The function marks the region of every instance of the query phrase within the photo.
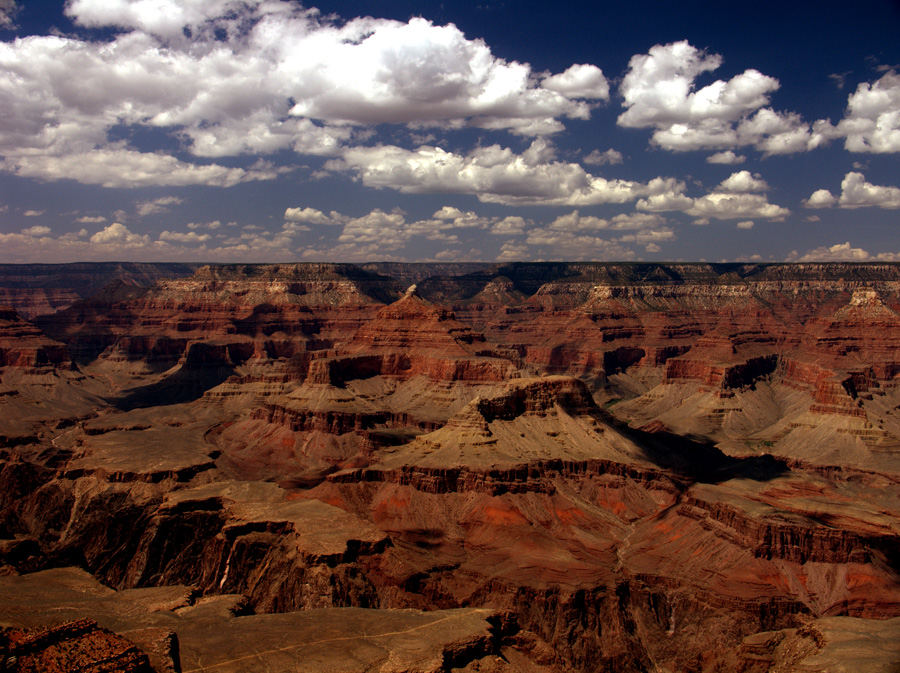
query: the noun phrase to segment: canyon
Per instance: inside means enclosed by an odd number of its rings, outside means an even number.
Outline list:
[[[0,592],[0,670],[177,671],[594,672],[895,672],[900,670],[900,264],[689,264],[556,262],[499,264],[303,264],[247,265],[154,264],[0,265]]]

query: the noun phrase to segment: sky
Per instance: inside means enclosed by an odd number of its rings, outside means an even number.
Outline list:
[[[900,261],[900,1],[727,3],[601,2],[338,0],[307,4],[286,0],[0,0],[0,263],[103,261],[269,262],[360,261]]]

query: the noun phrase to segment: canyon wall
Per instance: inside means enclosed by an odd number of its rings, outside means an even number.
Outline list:
[[[31,612],[0,611],[13,639],[47,628],[46,650],[67,639],[72,619],[87,639],[118,644],[138,669],[179,670],[178,648],[199,672],[212,657],[213,633],[246,625],[263,643],[317,610],[322,626],[304,631],[326,661],[345,661],[341,643],[354,643],[356,662],[403,661],[387,671],[775,671],[822,661],[862,667],[840,644],[849,629],[900,639],[900,264],[536,264],[384,265],[83,265],[0,267],[0,411],[0,595],[34,597]],[[399,640],[367,655],[349,629],[409,617],[390,637],[427,626],[429,611],[461,626],[455,636],[428,638],[414,656]],[[251,644],[229,643],[215,670],[306,670],[274,645],[257,657]],[[51,606],[71,589],[99,581],[74,612],[55,613]],[[136,596],[132,611],[120,611],[115,596]],[[892,665],[893,650],[886,647],[877,661]]]

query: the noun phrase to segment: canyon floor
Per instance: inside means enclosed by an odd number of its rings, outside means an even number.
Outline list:
[[[810,264],[798,265],[549,263],[441,265],[384,263],[269,265],[103,264],[0,266],[0,412],[0,671],[175,672],[324,671],[552,673],[565,672],[900,672],[900,264]]]

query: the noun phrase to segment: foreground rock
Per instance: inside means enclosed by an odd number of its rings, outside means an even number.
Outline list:
[[[20,670],[148,671],[146,656],[125,641],[126,637],[150,653],[156,671],[239,673],[243,671],[288,670],[302,672],[361,672],[377,669],[389,673],[434,673],[487,658],[489,663],[498,657],[503,631],[501,614],[483,608],[427,612],[404,610],[322,609],[284,614],[235,616],[241,609],[240,596],[226,595],[200,600],[189,587],[150,588],[116,592],[101,585],[81,570],[63,568],[20,577],[0,578],[0,624],[16,623],[30,629],[43,629],[41,636],[48,644],[41,650],[48,661],[55,643],[79,639],[79,646],[62,648],[55,655],[58,668],[30,668],[34,646],[18,644]],[[88,622],[65,622],[89,613],[103,629]],[[99,665],[100,658],[107,653],[115,659],[104,659],[105,669]],[[92,656],[99,663],[91,665],[85,658]],[[92,648],[84,640],[92,638]],[[499,670],[516,671],[511,666]]]

